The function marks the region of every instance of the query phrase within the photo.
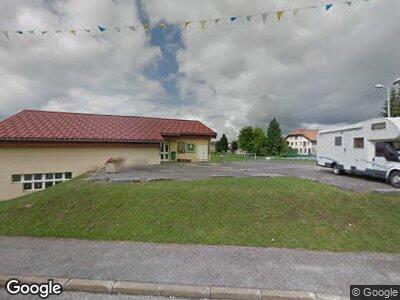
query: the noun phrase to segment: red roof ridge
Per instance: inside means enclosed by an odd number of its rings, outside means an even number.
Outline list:
[[[8,118],[0,122],[0,141],[22,141],[26,140],[35,141],[70,141],[81,142],[85,141],[94,142],[161,142],[163,139],[162,134],[173,136],[187,135],[200,136],[215,137],[217,133],[198,120],[190,120],[167,118],[148,117],[119,115],[50,111],[28,109],[23,110]]]
[[[22,110],[16,114],[11,116],[0,122],[0,123],[12,117],[20,114],[24,112],[33,112],[54,113],[64,114],[85,115],[100,116],[119,117],[140,118],[150,119],[163,120],[184,121],[188,121],[197,122],[201,123],[201,121],[193,119],[168,118],[160,117],[137,116],[129,115],[115,115],[111,114],[91,113],[76,112],[60,111],[43,110],[31,109],[25,109],[23,110]]]
[[[310,140],[317,140],[317,134],[319,130],[317,129],[295,128],[297,129],[292,130],[286,137],[286,138],[290,137],[288,136],[301,135],[305,137]]]

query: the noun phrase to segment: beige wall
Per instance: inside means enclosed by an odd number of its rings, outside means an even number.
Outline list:
[[[0,200],[4,200],[16,197],[24,194],[22,187],[22,183],[11,183],[11,176],[18,174],[50,173],[65,172],[72,172],[73,177],[77,176],[87,171],[103,167],[105,162],[109,157],[125,159],[124,165],[137,165],[160,164],[159,145],[145,146],[105,146],[64,146],[60,147],[48,146],[4,146],[0,147]]]
[[[166,137],[166,141],[169,142],[170,146],[170,152],[175,151],[177,154],[177,159],[190,159],[192,163],[193,162],[199,162],[199,146],[202,145],[207,146],[207,162],[211,161],[210,160],[210,147],[209,145],[210,139],[206,138],[207,139],[185,138],[177,138],[167,139]],[[187,153],[189,152],[183,153],[185,154],[179,153],[177,153],[177,143],[179,142],[183,142],[191,144],[195,144],[195,152]]]

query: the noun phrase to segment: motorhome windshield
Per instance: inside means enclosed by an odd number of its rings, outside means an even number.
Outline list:
[[[396,162],[400,161],[400,142],[384,142],[382,143],[378,143],[376,144],[375,155],[378,157],[384,157],[388,161],[396,161]]]

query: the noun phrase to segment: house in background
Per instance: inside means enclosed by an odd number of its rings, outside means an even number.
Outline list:
[[[290,148],[297,150],[298,153],[304,155],[316,155],[317,149],[317,138],[318,130],[300,129],[296,129],[289,133],[284,140],[288,141]]]
[[[87,114],[25,110],[0,122],[0,200],[8,199],[22,195],[26,193],[47,188],[91,170],[102,168],[109,157],[119,160],[123,166],[151,165],[174,161],[181,162],[210,162],[210,139],[216,137],[216,133],[199,121],[157,118]]]

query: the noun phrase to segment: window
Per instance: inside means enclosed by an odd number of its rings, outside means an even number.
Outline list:
[[[43,189],[43,182],[35,182],[34,184],[34,188],[35,190],[39,189]]]
[[[53,186],[53,182],[45,182],[45,188],[47,188]]]
[[[12,175],[12,181],[13,183],[20,182],[21,182],[22,176],[20,175]]]
[[[177,152],[180,154],[184,154],[185,152],[185,142],[177,142]]]
[[[340,135],[339,137],[335,137],[334,140],[334,145],[337,146],[342,146],[342,138]]]
[[[400,155],[398,151],[395,150],[397,149],[393,147],[391,143],[376,143],[375,148],[375,156],[378,157],[384,157],[387,161],[391,161],[398,162],[399,160],[399,155]]]
[[[371,129],[374,130],[386,129],[386,123],[384,122],[380,123],[376,123],[372,124]]]
[[[360,138],[354,138],[354,148],[364,148],[364,138],[362,137],[358,137]]]
[[[188,142],[187,147],[187,152],[195,152],[195,144],[189,144]]]
[[[31,190],[32,188],[32,183],[24,183],[23,185],[23,189],[26,190]]]
[[[72,172],[67,172],[63,173],[58,173],[32,174],[28,174],[20,175],[18,174],[12,175],[12,183],[18,183],[18,182],[22,183],[22,189],[30,191],[35,190],[39,190],[50,187],[54,185],[70,179],[72,178]]]
[[[303,146],[306,146],[307,144],[308,143],[304,141],[303,144]]]

